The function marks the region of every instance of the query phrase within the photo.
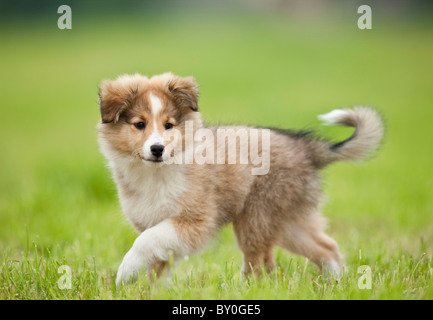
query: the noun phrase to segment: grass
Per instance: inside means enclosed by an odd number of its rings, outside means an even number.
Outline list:
[[[360,31],[350,19],[323,16],[319,19],[301,19],[286,13],[228,12],[221,9],[213,14],[196,12],[179,14],[171,12],[99,18],[74,16],[73,30],[61,31],[56,28],[56,20],[1,21],[7,33],[2,37],[0,67],[0,150],[0,264],[0,299],[433,299],[433,233],[432,160],[433,130],[430,124],[432,116],[433,50],[431,22],[392,19],[378,12],[373,31]],[[385,114],[388,129],[385,143],[375,159],[362,164],[336,164],[323,171],[325,192],[328,198],[323,210],[329,221],[329,232],[339,243],[348,269],[339,283],[323,278],[315,267],[302,258],[279,249],[275,251],[278,268],[271,274],[250,280],[240,279],[241,256],[230,225],[203,251],[178,264],[171,274],[171,280],[152,285],[144,277],[136,284],[116,289],[114,283],[117,267],[137,236],[122,215],[116,196],[116,189],[97,146],[95,126],[99,118],[96,92],[100,80],[124,73],[139,72],[150,75],[170,70],[181,75],[194,75],[201,86],[200,109],[208,122],[242,123],[290,128],[315,127],[323,135],[338,140],[351,134],[346,128],[320,127],[315,116],[341,106],[368,104],[378,108]],[[360,289],[358,268],[361,264],[371,267],[372,289]],[[71,289],[60,289],[58,267],[68,265],[71,271]]]

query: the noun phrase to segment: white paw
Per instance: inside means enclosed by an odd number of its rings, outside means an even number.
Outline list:
[[[131,283],[136,282],[140,273],[145,267],[145,259],[143,259],[142,255],[138,254],[134,248],[131,248],[124,257],[124,258],[120,266],[119,266],[116,278],[116,286],[118,287],[124,283]]]
[[[334,279],[339,280],[340,279],[342,275],[341,272],[342,272],[341,267],[337,262],[333,260],[328,260],[330,261],[325,261],[323,264],[323,272],[324,276],[328,278],[330,277]]]

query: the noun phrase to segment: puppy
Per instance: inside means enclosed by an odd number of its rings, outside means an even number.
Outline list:
[[[343,263],[337,243],[324,232],[325,224],[319,210],[321,195],[319,170],[336,161],[363,159],[379,147],[384,131],[381,116],[371,108],[338,109],[318,117],[328,123],[356,127],[355,133],[345,141],[333,143],[315,137],[312,133],[287,130],[245,127],[204,127],[198,109],[198,87],[193,77],[184,78],[168,73],[148,78],[138,74],[121,76],[112,81],[108,80],[102,82],[99,90],[101,121],[97,126],[100,149],[107,159],[117,186],[119,199],[123,212],[139,234],[131,248],[126,254],[117,272],[116,285],[136,280],[142,270],[160,275],[171,257],[178,259],[199,250],[226,224],[232,222],[239,247],[243,253],[243,273],[260,273],[262,266],[270,272],[274,267],[273,247],[279,246],[308,258],[326,274],[338,277]]]

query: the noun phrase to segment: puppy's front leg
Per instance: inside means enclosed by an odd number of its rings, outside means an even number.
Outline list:
[[[159,261],[169,261],[170,252],[172,252],[175,259],[187,255],[190,251],[190,249],[178,235],[173,224],[173,220],[167,219],[158,224],[153,227],[146,230],[137,237],[132,247],[125,256],[117,272],[116,283],[117,286],[125,282],[133,282],[137,280],[139,274],[142,270],[146,270],[153,266]]]

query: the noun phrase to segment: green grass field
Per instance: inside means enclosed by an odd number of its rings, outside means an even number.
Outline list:
[[[73,30],[57,30],[57,15],[33,21],[2,22],[0,93],[0,299],[433,299],[433,128],[431,124],[433,117],[433,24],[426,19],[375,15],[373,30],[359,30],[356,26],[357,15],[302,18],[282,13],[220,10],[215,12],[165,13],[81,17],[74,11]],[[340,282],[323,278],[314,266],[301,257],[276,248],[277,271],[257,279],[240,279],[242,259],[230,225],[203,251],[178,264],[172,271],[171,281],[162,280],[153,286],[143,277],[138,283],[116,289],[114,282],[117,267],[137,236],[122,214],[117,199],[115,186],[97,145],[95,125],[99,120],[97,89],[102,79],[135,72],[151,75],[168,71],[185,76],[194,75],[200,85],[200,109],[205,120],[211,123],[236,123],[299,129],[315,127],[322,135],[337,140],[351,135],[350,129],[321,126],[316,117],[335,108],[363,104],[377,107],[385,116],[388,132],[383,146],[374,159],[361,164],[338,163],[322,171],[327,200],[323,210],[329,221],[328,233],[337,240],[345,257],[347,270]],[[358,286],[360,265],[371,267],[372,289],[362,289]],[[69,266],[71,273],[71,289],[61,289],[58,282],[62,275],[57,269],[63,265]]]

